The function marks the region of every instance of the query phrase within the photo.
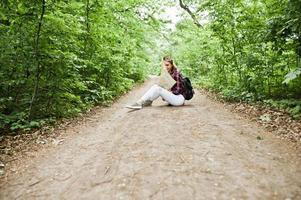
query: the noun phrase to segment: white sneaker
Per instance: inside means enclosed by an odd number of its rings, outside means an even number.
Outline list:
[[[131,105],[127,105],[126,108],[133,109],[142,109],[142,105],[136,102],[137,103],[135,103]]]

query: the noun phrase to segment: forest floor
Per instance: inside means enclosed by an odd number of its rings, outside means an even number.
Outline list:
[[[122,97],[111,106],[99,109],[80,123],[74,124],[64,130],[50,143],[45,142],[45,146],[29,153],[22,159],[13,160],[9,163],[10,168],[1,179],[0,188],[0,199],[301,199],[301,148],[294,143],[279,138],[254,122],[236,113],[231,112],[224,104],[211,100],[202,92],[197,91],[193,100],[186,102],[185,106],[179,107],[167,106],[166,102],[158,99],[152,106],[136,111],[127,110],[124,106],[137,100],[154,82],[154,77]]]

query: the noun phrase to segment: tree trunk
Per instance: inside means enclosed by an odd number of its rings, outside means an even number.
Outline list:
[[[32,96],[29,109],[28,116],[29,120],[31,118],[32,112],[33,104],[36,98],[38,92],[40,76],[40,70],[41,66],[40,59],[40,51],[39,46],[41,31],[42,24],[45,12],[46,3],[45,1],[47,0],[42,0],[42,10],[39,21],[38,28],[36,36],[35,47],[34,46],[35,52],[35,58],[37,65],[36,67],[35,80],[34,90]]]
[[[197,18],[193,12],[192,12],[188,6],[183,3],[183,0],[179,0],[180,7],[182,8],[190,15],[193,20],[194,24],[199,28],[203,28],[203,27],[199,22]]]

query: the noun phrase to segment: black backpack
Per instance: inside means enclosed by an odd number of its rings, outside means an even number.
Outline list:
[[[189,100],[192,99],[193,96],[195,92],[194,92],[191,82],[188,77],[183,77],[183,83],[185,90],[185,100]]]

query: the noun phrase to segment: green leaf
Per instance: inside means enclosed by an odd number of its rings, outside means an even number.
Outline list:
[[[287,84],[298,77],[299,75],[300,77],[301,72],[301,68],[299,68],[295,70],[290,72],[286,75],[285,76],[285,80],[281,83],[286,84]]]

